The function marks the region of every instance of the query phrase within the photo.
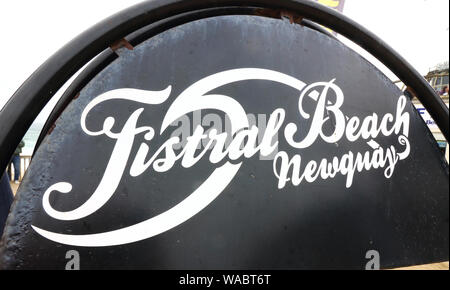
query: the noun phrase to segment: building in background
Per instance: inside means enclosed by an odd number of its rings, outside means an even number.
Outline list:
[[[424,77],[438,94],[440,95],[445,104],[449,107],[449,97],[448,93],[444,93],[443,90],[444,88],[449,86],[449,61],[438,65],[431,69],[429,73]],[[412,101],[417,110],[424,120],[437,142],[441,150],[446,157],[447,161],[449,161],[449,144],[433,119],[418,99],[415,96]],[[407,87],[400,81],[396,81],[395,83],[403,92]]]
[[[425,77],[425,78],[430,84],[438,93],[442,92],[444,88],[449,86],[449,72],[448,61],[446,67],[438,67],[428,73]],[[448,100],[448,94],[446,97],[447,97]]]
[[[446,93],[444,89],[449,86],[449,62],[447,61],[435,67],[424,77],[441,97],[445,104],[449,107],[449,97],[448,92]],[[449,158],[449,146],[445,138],[434,121],[426,110],[420,102],[415,98],[414,103],[419,112],[423,118],[436,139],[441,149],[446,155],[448,162]]]

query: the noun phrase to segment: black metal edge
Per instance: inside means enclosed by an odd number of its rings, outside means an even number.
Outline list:
[[[79,74],[63,94],[48,117],[41,131],[34,149],[33,156],[36,152],[46,135],[52,131],[56,121],[64,110],[84,87],[100,72],[116,59],[117,55],[110,49],[106,49]],[[211,17],[229,15],[253,15],[262,16],[260,9],[251,7],[246,8],[238,7],[228,7],[224,9],[207,9],[175,16],[147,26],[125,37],[125,38],[132,46],[136,46],[158,34],[177,26],[199,19],[203,19]],[[324,34],[338,41],[339,41],[334,35],[321,26],[309,20],[303,19],[300,24]],[[276,11],[272,13],[265,13],[265,17],[277,16]]]
[[[56,53],[35,71],[16,92],[0,112],[0,123],[2,127],[0,131],[0,169],[4,170],[15,148],[41,110],[61,86],[75,73],[88,62],[102,51],[118,40],[141,28],[161,20],[185,13],[211,8],[224,8],[232,6],[241,7],[253,7],[275,9],[291,12],[334,30],[356,43],[381,61],[407,85],[411,88],[436,122],[445,137],[449,141],[449,110],[441,99],[421,75],[402,57],[378,37],[352,20],[340,13],[314,2],[306,0],[190,0],[151,0],[136,5],[114,15],[97,24],[74,39]]]
[[[36,144],[32,155],[34,155],[39,146],[47,134],[51,133],[51,131],[56,121],[67,106],[71,103],[73,99],[76,99],[78,94],[93,78],[113,61],[118,57],[112,50],[108,49],[99,54],[81,73],[80,73],[65,91],[55,106],[52,110],[45,123],[41,131]]]
[[[307,19],[303,19],[301,23],[303,25],[307,27],[322,33],[340,42],[340,40],[334,35],[327,30],[322,26],[319,25],[314,22]]]

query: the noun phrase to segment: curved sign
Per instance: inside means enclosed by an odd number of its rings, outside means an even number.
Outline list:
[[[303,26],[284,21],[253,16],[224,16],[195,21],[168,30],[137,45],[133,50],[118,49],[118,58],[94,77],[62,113],[38,149],[20,188],[6,227],[0,250],[1,268],[63,268],[67,251],[77,251],[83,269],[266,269],[365,268],[367,251],[379,252],[382,267],[387,268],[448,260],[448,166],[431,134],[410,100],[376,68],[337,40]]]

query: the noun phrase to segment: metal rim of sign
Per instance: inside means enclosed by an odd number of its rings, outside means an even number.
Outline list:
[[[3,127],[0,131],[0,168],[5,168],[16,146],[29,128],[36,117],[56,92],[83,66],[117,41],[149,25],[157,23],[162,20],[188,13],[198,12],[207,9],[216,9],[217,15],[230,15],[230,7],[245,8],[255,11],[259,9],[266,9],[280,11],[286,11],[329,28],[346,37],[359,45],[378,59],[395,74],[413,91],[436,122],[446,139],[449,140],[449,110],[437,94],[420,74],[401,56],[377,36],[342,14],[317,3],[306,0],[206,0],[157,0],[140,3],[114,15],[97,24],[74,39],[56,53],[35,71],[16,92],[0,113],[0,123]],[[202,13],[193,13],[190,21],[206,18]]]

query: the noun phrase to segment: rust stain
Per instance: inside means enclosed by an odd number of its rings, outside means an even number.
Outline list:
[[[288,18],[291,24],[301,24],[303,17],[299,15],[295,14],[290,11],[281,10],[269,9],[256,9],[255,11],[255,15],[260,16],[279,19],[286,18]]]
[[[411,87],[407,86],[406,88],[406,92],[407,90],[412,96],[417,98],[417,94],[416,93]]]
[[[289,19],[291,24],[300,24],[303,19],[303,17],[293,13],[289,11],[281,11],[280,14],[280,18],[284,18],[284,17]]]
[[[48,131],[47,135],[50,135],[56,127],[56,124],[55,123],[53,124],[52,125]]]
[[[110,45],[110,48],[115,52],[119,49],[124,47],[130,50],[134,50],[134,47],[124,38],[123,38],[119,40]]]

